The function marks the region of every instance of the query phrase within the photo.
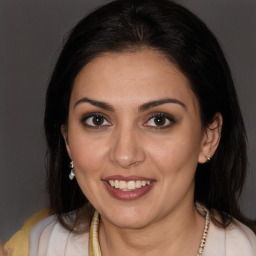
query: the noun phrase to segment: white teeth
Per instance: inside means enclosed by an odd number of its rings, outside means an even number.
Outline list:
[[[140,188],[141,186],[141,182],[142,181],[138,180],[136,182],[136,186],[135,184],[136,188]]]
[[[119,188],[122,189],[126,189],[127,188],[126,183],[125,181],[119,181]],[[117,180],[116,182],[118,182]]]
[[[130,191],[138,189],[144,186],[152,184],[151,183],[151,181],[140,180],[132,181],[128,181],[128,182],[121,180],[108,180],[109,184],[117,189],[124,191]]]
[[[115,186],[115,181],[113,180],[109,180],[110,185],[113,187]]]
[[[129,181],[127,184],[127,188],[130,189],[135,189],[136,188],[135,185],[135,181]]]
[[[115,180],[115,188],[119,188],[119,181],[117,180]]]

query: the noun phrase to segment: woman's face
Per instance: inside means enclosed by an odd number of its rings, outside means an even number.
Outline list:
[[[76,178],[84,194],[101,215],[103,219],[119,227],[137,228],[146,226],[193,204],[194,194],[194,176],[198,162],[205,162],[207,158],[204,149],[206,142],[206,134],[202,127],[197,99],[190,88],[189,82],[186,78],[177,68],[158,53],[150,50],[143,50],[135,52],[123,53],[108,53],[94,59],[82,69],[75,80],[70,103],[67,129],[62,129],[70,157],[74,162],[74,167]]]

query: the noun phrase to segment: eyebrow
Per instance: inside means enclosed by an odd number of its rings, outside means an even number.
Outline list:
[[[170,98],[165,98],[167,99],[162,99],[149,102],[144,104],[139,107],[139,112],[142,112],[154,107],[168,103],[171,103],[178,104],[184,108],[186,109],[186,105],[182,102],[176,99]]]
[[[138,109],[139,112],[143,112],[151,108],[155,107],[168,103],[172,103],[177,104],[181,106],[186,109],[186,105],[182,102],[176,99],[170,98],[165,98],[167,99],[162,99],[148,102],[141,105]],[[95,100],[87,98],[88,97],[84,97],[80,99],[75,103],[73,108],[82,103],[88,103],[97,107],[113,112],[115,111],[113,106],[105,102]]]
[[[109,111],[114,112],[114,108],[110,104],[103,102],[87,98],[88,97],[83,97],[85,98],[82,98],[75,103],[73,108],[75,108],[78,104],[83,103],[90,103],[90,104],[95,106]]]

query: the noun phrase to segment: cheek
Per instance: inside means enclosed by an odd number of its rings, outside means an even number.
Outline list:
[[[84,194],[90,202],[94,204],[98,201],[94,198],[98,196],[99,187],[101,187],[102,169],[103,171],[106,161],[106,153],[107,151],[104,145],[102,140],[93,140],[89,137],[84,136],[80,137],[77,133],[71,140],[70,147],[74,164],[76,179],[80,187]]]
[[[105,159],[107,154],[107,145],[102,138],[94,138],[83,133],[82,134],[78,132],[74,133],[70,132],[70,149],[73,161],[74,161],[75,170],[78,175],[82,174],[86,176],[87,174],[92,173],[97,174],[104,166]]]
[[[173,184],[182,183],[184,179],[189,179],[193,178],[197,165],[198,161],[198,157],[201,149],[201,140],[199,132],[192,129],[182,129],[182,127],[168,136],[161,139],[155,140],[154,147],[148,143],[147,151],[153,164],[158,170],[162,178],[167,176],[171,179],[176,181]]]
[[[200,151],[200,141],[195,142],[194,139],[190,138],[184,138],[184,136],[180,137],[180,138],[177,136],[174,138],[171,137],[162,141],[160,141],[156,144],[154,148],[150,147],[149,147],[148,151],[150,152],[151,158],[155,160],[158,164],[163,166],[164,167],[177,167],[181,165],[186,165],[187,162],[190,166],[192,161],[193,162],[197,163],[198,156]]]

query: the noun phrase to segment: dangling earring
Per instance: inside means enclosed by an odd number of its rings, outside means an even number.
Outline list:
[[[69,176],[69,179],[72,180],[75,178],[74,167],[73,161],[71,161],[70,164],[70,168],[71,168]]]

